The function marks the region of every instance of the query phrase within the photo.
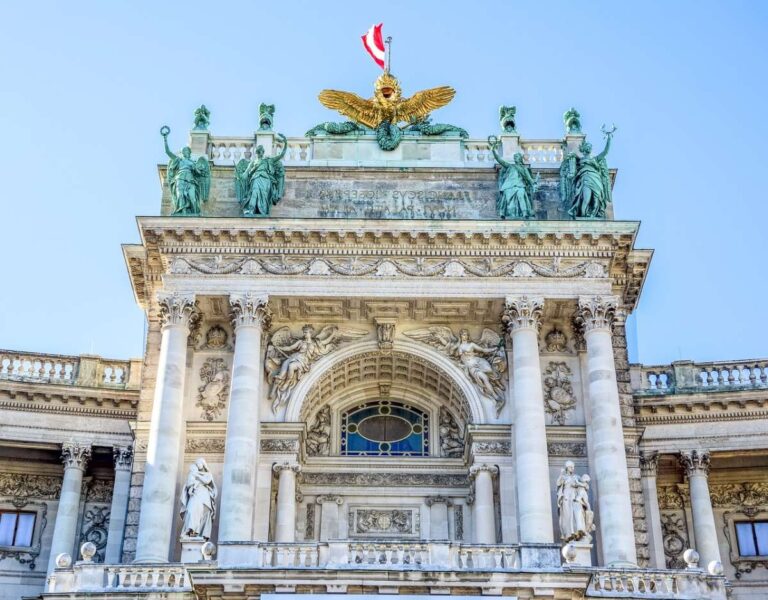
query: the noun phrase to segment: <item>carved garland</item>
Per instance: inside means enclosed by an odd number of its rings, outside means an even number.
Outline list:
[[[544,373],[544,405],[546,413],[551,416],[553,424],[561,425],[565,424],[568,411],[574,410],[576,402],[571,381],[571,371],[565,362],[557,362],[551,361]]]
[[[283,254],[279,260],[251,257],[225,260],[220,257],[198,260],[176,257],[170,265],[170,274],[186,274],[199,273],[215,275],[224,274],[238,274],[247,275],[264,274],[285,276],[306,275],[316,276],[431,277],[437,276],[450,277],[502,277],[525,278],[539,276],[544,277],[567,278],[583,277],[589,279],[607,277],[606,268],[598,262],[588,261],[566,268],[561,268],[559,259],[555,259],[547,266],[526,260],[516,260],[497,265],[492,259],[471,262],[459,259],[433,261],[422,258],[408,259],[397,259],[385,258],[372,260],[366,257],[353,257],[346,259],[315,258],[306,260],[287,259]]]

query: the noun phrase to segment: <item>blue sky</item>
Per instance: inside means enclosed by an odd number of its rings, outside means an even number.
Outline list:
[[[141,355],[144,319],[134,302],[119,244],[139,241],[134,216],[158,214],[161,193],[155,164],[165,160],[158,128],[170,124],[174,148],[183,144],[195,107],[204,102],[211,110],[214,135],[245,135],[257,128],[257,107],[262,100],[277,104],[276,129],[294,136],[332,115],[314,100],[319,89],[330,86],[366,94],[378,73],[358,39],[373,22],[384,21],[386,34],[394,37],[392,68],[407,92],[447,83],[457,88],[457,99],[439,113],[439,121],[458,124],[480,138],[496,131],[499,104],[518,105],[518,128],[525,138],[556,138],[562,135],[562,112],[572,105],[580,109],[585,132],[599,145],[601,123],[618,124],[609,164],[619,170],[614,195],[616,218],[643,221],[637,246],[657,250],[637,314],[639,361],[655,364],[679,359],[710,360],[768,356],[766,314],[766,187],[768,3],[754,2],[383,2],[230,2],[17,2],[0,8],[0,111],[1,235],[0,347],[55,353],[95,353],[115,358]]]

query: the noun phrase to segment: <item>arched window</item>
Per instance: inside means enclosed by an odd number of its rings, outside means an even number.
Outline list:
[[[429,429],[428,414],[408,404],[387,400],[381,400],[351,408],[341,414],[341,455],[376,456],[429,456]]]

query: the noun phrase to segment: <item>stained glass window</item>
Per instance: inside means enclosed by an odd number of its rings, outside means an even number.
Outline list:
[[[428,415],[415,407],[397,401],[381,400],[376,402],[360,405],[343,412],[341,416],[341,455],[376,456],[429,456],[429,431]]]

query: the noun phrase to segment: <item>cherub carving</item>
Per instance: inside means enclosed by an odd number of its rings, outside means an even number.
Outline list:
[[[504,384],[502,374],[507,370],[507,361],[503,341],[500,335],[489,329],[484,329],[477,343],[472,340],[467,329],[461,329],[457,337],[449,327],[441,326],[426,327],[403,333],[408,337],[430,345],[460,364],[467,376],[483,394],[494,401],[498,415],[505,403]]]
[[[312,325],[305,325],[302,329],[302,336],[295,337],[287,326],[281,327],[272,334],[266,353],[265,366],[269,386],[269,397],[272,402],[272,409],[275,413],[279,407],[287,403],[293,390],[303,376],[308,372],[315,361],[336,349],[340,343],[358,339],[367,335],[366,331],[340,328],[334,325],[327,325],[317,333]]]

